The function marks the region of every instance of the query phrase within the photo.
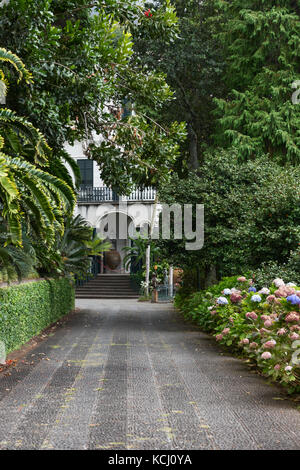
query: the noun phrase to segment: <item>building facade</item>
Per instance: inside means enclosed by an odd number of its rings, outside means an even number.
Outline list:
[[[125,267],[123,262],[125,255],[124,247],[132,245],[132,239],[149,229],[153,215],[156,193],[153,188],[136,189],[128,196],[124,196],[117,194],[103,183],[99,169],[96,162],[88,159],[85,155],[82,142],[75,142],[74,146],[65,145],[66,150],[78,164],[81,174],[81,186],[78,193],[77,204],[75,211],[75,215],[80,214],[95,230],[99,236],[111,242],[111,251],[120,254],[120,263],[112,268],[106,261],[109,257],[105,254],[100,265],[100,273],[109,273],[124,274],[130,272],[130,266]],[[155,224],[157,227],[160,208],[157,204],[156,211]]]

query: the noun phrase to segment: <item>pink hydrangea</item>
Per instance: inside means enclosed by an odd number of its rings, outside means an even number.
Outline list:
[[[296,290],[292,287],[286,286],[285,287],[284,289],[287,295],[288,296],[296,294]]]
[[[242,345],[248,345],[249,343],[249,339],[247,338],[242,339],[240,342]]]
[[[299,334],[298,334],[294,332],[295,333],[293,333],[289,336],[292,341],[298,340],[300,338]]]
[[[264,326],[267,328],[271,327],[273,325],[273,321],[270,319],[269,319],[264,322]]]
[[[230,299],[232,303],[237,303],[241,301],[243,297],[239,294],[233,293],[232,295],[231,293]]]
[[[242,282],[246,282],[247,279],[245,278],[247,277],[241,276],[237,278],[237,281]]]
[[[269,295],[266,300],[267,300],[268,303],[270,303],[274,302],[275,298],[275,296],[273,295]]]
[[[298,325],[294,325],[290,327],[290,331],[300,331],[300,326]]]
[[[274,340],[270,340],[266,342],[265,342],[263,346],[264,346],[265,349],[273,349],[276,345],[276,341]]]
[[[225,335],[229,334],[230,330],[230,328],[225,328],[222,332],[223,335]]]
[[[268,315],[261,315],[262,322],[263,320],[264,322],[269,320],[270,318],[270,316]]]
[[[234,322],[234,321],[233,317],[230,317],[229,320],[232,325]]]
[[[266,360],[271,359],[272,355],[271,353],[266,351],[267,352],[263,352],[261,356],[262,359]]]
[[[270,331],[264,328],[261,328],[259,331],[261,335],[268,334],[270,333]]]
[[[285,298],[291,295],[295,294],[295,292],[296,292],[294,288],[286,286],[281,286],[278,290],[274,291],[276,292],[274,293],[277,298],[281,297],[285,297]]]
[[[285,369],[286,372],[288,372],[292,371],[293,367],[292,369],[292,366],[286,366]]]
[[[212,314],[210,315],[214,315],[213,316],[217,314],[217,311],[216,310],[212,310],[210,313]]]
[[[221,341],[223,339],[223,335],[222,334],[218,334],[217,336],[216,334],[216,339],[217,341]]]
[[[296,321],[299,321],[299,317],[297,313],[297,312],[292,311],[294,312],[290,312],[286,317],[285,320],[288,324],[289,323]]]
[[[250,312],[247,312],[246,314],[246,318],[249,318],[253,320],[257,320],[258,316],[254,311]]]
[[[236,294],[241,294],[241,291],[235,288],[232,288],[231,291],[231,293]]]
[[[277,333],[278,336],[282,336],[286,334],[286,329],[282,328],[278,330]]]
[[[280,364],[276,364],[274,367],[275,370],[280,370],[281,367]]]
[[[258,346],[259,345],[255,342],[251,342],[249,347],[252,349],[256,349]]]

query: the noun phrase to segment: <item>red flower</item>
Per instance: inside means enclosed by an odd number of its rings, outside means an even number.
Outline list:
[[[144,15],[148,17],[150,16],[150,17],[154,16],[151,14],[151,10],[149,8],[149,10],[144,12]]]

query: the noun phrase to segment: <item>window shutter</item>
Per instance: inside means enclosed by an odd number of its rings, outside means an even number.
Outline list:
[[[81,175],[81,186],[89,187],[93,187],[93,160],[85,159],[80,159],[76,161],[79,167]]]

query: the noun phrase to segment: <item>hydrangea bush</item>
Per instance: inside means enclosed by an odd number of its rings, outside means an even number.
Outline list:
[[[282,384],[287,386],[290,392],[300,392],[300,287],[291,282],[286,284],[281,278],[274,279],[271,285],[257,289],[252,280],[241,276],[234,278],[226,278],[219,284],[205,291],[194,294],[189,299],[182,299],[179,294],[175,301],[176,306],[180,308],[185,316],[194,320],[205,330],[213,333],[218,342],[237,351],[241,352],[255,362],[265,375]]]

